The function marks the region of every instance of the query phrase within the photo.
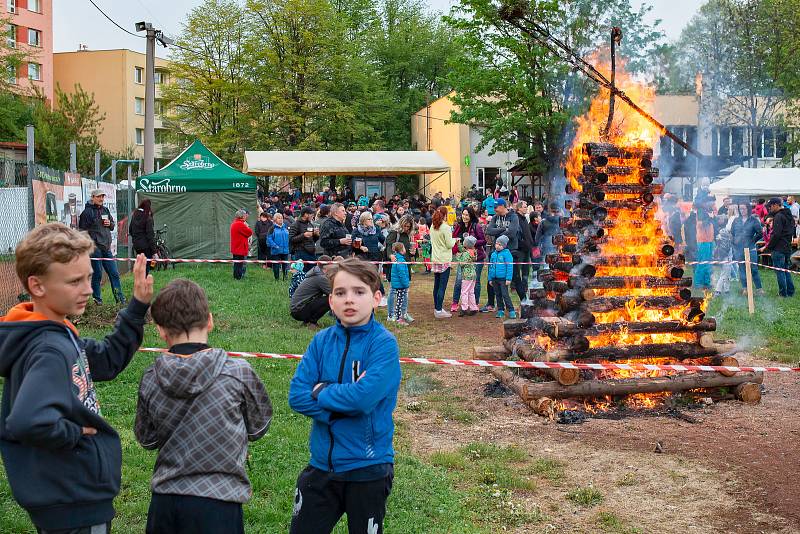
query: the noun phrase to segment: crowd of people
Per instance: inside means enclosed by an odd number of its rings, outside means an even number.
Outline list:
[[[243,209],[238,211],[231,226],[231,254],[236,261],[244,259],[253,241],[262,269],[272,269],[276,280],[286,280],[290,273],[291,316],[313,327],[327,311],[324,300],[329,289],[324,282],[324,266],[318,263],[356,257],[372,263],[380,276],[381,306],[388,306],[388,320],[405,326],[415,320],[408,312],[408,292],[414,274],[430,274],[433,278],[433,312],[437,319],[484,313],[495,313],[496,317],[518,317],[510,295],[516,294],[523,305],[529,301],[527,288],[538,283],[531,273],[536,271],[545,254],[556,251],[552,238],[559,230],[560,217],[565,214],[558,205],[520,200],[516,189],[479,191],[473,187],[462,200],[439,192],[428,200],[421,195],[394,195],[389,198],[361,195],[357,199],[348,188],[340,192],[327,188],[318,194],[301,195],[296,191],[279,194],[262,194],[254,231],[247,224],[250,213]],[[246,262],[234,263],[234,279],[244,277]],[[488,263],[488,279],[484,291],[480,278]],[[448,288],[452,277],[453,287],[450,300]],[[408,262],[425,264],[411,267]]]
[[[553,237],[561,232],[561,218],[571,216],[571,204],[520,199],[515,190],[488,189],[482,193],[473,187],[462,199],[437,193],[429,200],[420,195],[381,197],[354,196],[348,188],[340,193],[328,188],[316,194],[287,193],[263,195],[254,232],[247,225],[248,212],[240,209],[231,228],[231,252],[235,259],[244,259],[254,238],[261,267],[273,270],[276,281],[290,276],[291,316],[313,327],[328,310],[324,301],[329,289],[324,283],[324,267],[315,262],[357,257],[373,263],[381,278],[381,306],[388,306],[388,320],[404,326],[415,320],[408,312],[408,291],[415,275],[430,274],[433,278],[433,315],[437,319],[491,312],[498,318],[519,316],[511,296],[516,295],[521,306],[530,303],[528,288],[541,286],[536,275],[547,255],[557,252]],[[748,249],[753,263],[764,257],[776,267],[789,268],[800,221],[800,206],[793,197],[762,199],[752,206],[749,198],[724,198],[719,203],[709,191],[707,181],[702,182],[693,201],[680,203],[674,195],[665,195],[658,211],[666,234],[674,238],[677,250],[689,260],[699,262],[694,271],[695,288],[728,294],[732,281],[738,280],[745,289],[744,249]],[[789,273],[777,270],[779,296],[792,296],[795,290]],[[752,273],[756,292],[764,293],[757,268]],[[245,263],[234,264],[234,279],[244,276]],[[732,261],[722,265],[714,282],[712,261]],[[484,267],[488,274],[485,287],[481,282]],[[408,262],[425,264],[411,266]]]
[[[677,251],[683,253],[688,261],[700,262],[694,270],[694,284],[697,289],[712,291],[716,294],[729,293],[731,281],[738,279],[741,285],[742,293],[746,293],[746,283],[745,249],[753,263],[764,261],[781,270],[776,270],[779,297],[792,297],[796,291],[789,271],[794,265],[797,255],[794,251],[800,231],[800,205],[794,196],[758,199],[754,205],[748,197],[725,197],[719,202],[709,191],[709,181],[703,180],[692,203],[679,203],[674,196],[665,195],[660,212],[666,234],[674,238]],[[759,294],[764,293],[758,269],[752,269],[752,279],[755,291]],[[712,261],[729,262],[721,265],[716,281],[712,282]]]

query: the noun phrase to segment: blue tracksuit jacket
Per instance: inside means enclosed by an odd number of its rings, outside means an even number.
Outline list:
[[[488,280],[512,280],[513,270],[513,258],[509,250],[506,248],[499,252],[495,251],[491,254],[488,273]]]
[[[396,404],[401,375],[398,344],[395,337],[373,318],[364,326],[345,328],[339,323],[316,334],[304,355],[290,384],[289,403],[292,409],[313,419],[309,443],[311,454],[310,464],[317,469],[338,473],[380,464],[393,463],[394,453],[392,444],[394,428],[392,414]],[[315,399],[312,395],[313,387],[320,382],[328,384]],[[355,381],[365,371],[364,377]]]

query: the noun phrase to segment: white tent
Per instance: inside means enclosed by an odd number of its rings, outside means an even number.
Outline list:
[[[450,165],[435,151],[245,151],[243,168],[243,172],[252,175],[275,176],[314,176],[337,175],[360,176],[390,176],[416,174],[441,173],[450,171]]]
[[[800,195],[800,168],[750,168],[740,167],[727,177],[710,185],[710,192],[715,195],[726,196],[750,196],[767,197],[785,195]]]

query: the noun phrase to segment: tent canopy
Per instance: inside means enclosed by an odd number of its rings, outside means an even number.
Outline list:
[[[733,196],[737,195],[766,197],[792,194],[796,195],[800,194],[800,168],[748,168],[740,167],[727,177],[710,185],[710,192],[716,195]]]
[[[451,170],[449,165],[436,151],[245,151],[243,172],[253,175],[278,176],[315,176],[338,175],[361,176],[385,176],[442,173]]]
[[[200,142],[196,140],[166,166],[155,173],[143,176],[137,179],[137,191],[148,193],[175,193],[221,191],[256,191],[256,181],[255,177],[241,173],[228,165]]]
[[[166,242],[174,257],[212,259],[230,257],[230,224],[237,209],[243,208],[255,211],[257,204],[255,177],[243,174],[228,165],[209,150],[200,141],[196,141],[159,172],[141,177],[136,182],[138,200],[150,199],[156,228],[167,225]]]

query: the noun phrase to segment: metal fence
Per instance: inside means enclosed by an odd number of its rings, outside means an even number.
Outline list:
[[[88,198],[90,190],[99,187],[107,191],[107,204],[116,220],[117,256],[123,258],[129,255],[128,249],[127,220],[134,206],[135,193],[129,180],[118,185],[35,164],[29,164],[23,161],[0,157],[0,314],[4,314],[10,307],[28,298],[16,274],[14,252],[17,245],[27,232],[36,225],[57,221],[77,229],[80,214]],[[127,272],[130,268],[128,262],[119,262],[120,272]]]

